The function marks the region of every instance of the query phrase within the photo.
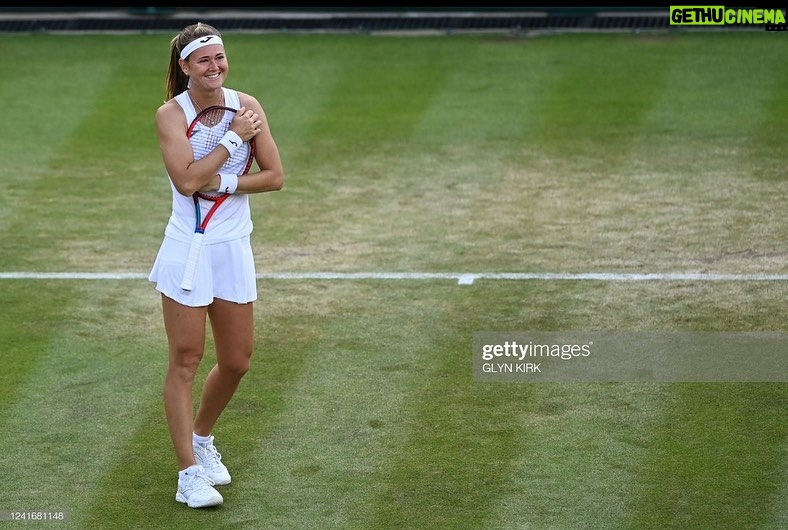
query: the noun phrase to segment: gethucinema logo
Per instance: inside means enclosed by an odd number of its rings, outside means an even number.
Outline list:
[[[670,6],[670,25],[704,26],[745,25],[763,26],[768,31],[788,30],[785,13],[781,9],[767,8],[727,8],[723,6]]]

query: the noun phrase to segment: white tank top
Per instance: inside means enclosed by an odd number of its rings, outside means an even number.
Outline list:
[[[247,194],[233,194],[224,201],[214,214],[205,230],[203,244],[212,244],[240,238],[249,235],[253,228]],[[192,196],[184,196],[176,189],[170,177],[170,184],[172,192],[172,212],[165,230],[165,235],[184,242],[189,242],[195,229],[195,208]],[[248,144],[244,143],[224,164],[218,172],[242,174],[248,155]],[[192,122],[197,113],[187,92],[183,92],[175,97],[176,102],[183,108],[188,123]],[[198,125],[190,139],[196,161],[207,154],[210,150],[203,147],[204,143],[201,139],[200,125]],[[223,88],[226,107],[240,108],[239,96],[235,90]],[[206,216],[212,204],[210,201],[200,200],[202,220]],[[229,112],[224,119],[229,122],[233,117]]]

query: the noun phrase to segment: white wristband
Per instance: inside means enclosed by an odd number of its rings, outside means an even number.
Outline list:
[[[242,144],[242,140],[235,132],[228,130],[223,136],[219,143],[225,147],[229,153],[229,156],[232,157],[235,152]]]
[[[230,173],[219,173],[220,177],[220,183],[219,187],[217,191],[221,193],[232,194],[237,190],[238,184],[238,175]]]

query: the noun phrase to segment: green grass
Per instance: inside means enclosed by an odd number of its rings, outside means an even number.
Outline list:
[[[478,281],[468,286],[439,280],[260,281],[253,366],[214,433],[234,481],[222,489],[226,503],[214,510],[190,510],[174,501],[175,463],[160,399],[167,353],[157,294],[147,281],[2,279],[0,283],[0,431],[3,435],[1,510],[67,509],[69,528],[332,528],[351,529],[780,528],[788,525],[788,390],[783,383],[479,383],[472,380],[472,336],[478,330],[786,331],[786,282],[722,282]],[[496,36],[226,35],[231,86],[255,94],[265,106],[288,173],[284,191],[252,197],[255,249],[259,272],[697,272],[785,274],[786,224],[786,41],[774,32],[568,35],[523,38]],[[5,71],[0,94],[9,104],[0,132],[3,150],[0,178],[7,200],[0,212],[0,272],[148,272],[160,241],[171,202],[152,121],[163,94],[169,35],[0,36]]]

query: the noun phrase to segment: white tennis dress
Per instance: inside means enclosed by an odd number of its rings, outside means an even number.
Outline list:
[[[156,290],[182,304],[195,307],[209,305],[216,298],[239,303],[248,303],[257,299],[256,273],[250,238],[253,229],[248,194],[232,194],[216,211],[206,228],[193,287],[190,292],[180,288],[191,241],[195,226],[195,209],[192,197],[180,194],[170,179],[172,194],[172,211],[164,232],[164,237],[148,279],[155,284]],[[245,143],[221,168],[219,172],[242,174],[248,155],[248,144]],[[204,125],[199,124],[190,140],[197,161],[207,153],[204,144]],[[174,98],[184,111],[189,124],[194,119],[197,113],[187,93],[183,92]],[[236,91],[223,88],[226,105],[238,109],[240,102]],[[210,207],[209,201],[201,201],[203,219]],[[233,118],[229,112],[224,118],[227,122]],[[226,122],[215,126],[227,128]]]

